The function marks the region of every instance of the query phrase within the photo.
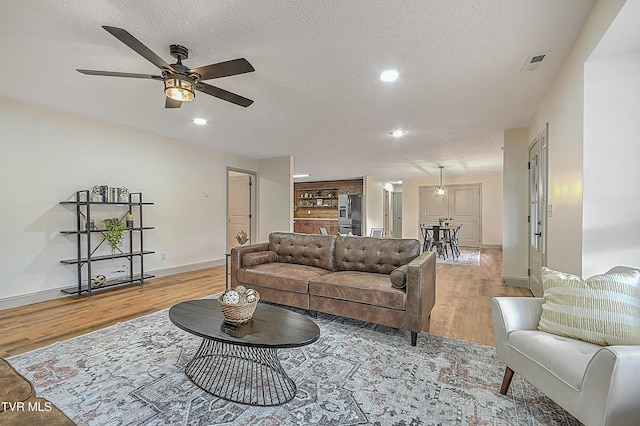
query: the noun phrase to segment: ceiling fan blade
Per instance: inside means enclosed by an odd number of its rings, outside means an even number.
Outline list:
[[[221,99],[235,104],[243,107],[247,107],[251,105],[254,101],[249,99],[217,87],[204,83],[200,82],[196,84],[196,90],[200,91],[207,94]]]
[[[165,108],[180,108],[182,104],[182,102],[168,97],[164,97],[166,98],[165,104]]]
[[[237,59],[209,65],[201,67],[191,70],[191,72],[195,72],[201,75],[200,80],[205,80],[241,74],[255,71],[252,65],[244,58]]]
[[[171,65],[167,63],[137,39],[124,29],[108,26],[103,26],[103,28],[146,59],[161,69],[168,69],[175,73],[176,72]]]
[[[89,75],[107,76],[116,77],[136,78],[147,79],[151,79],[163,81],[163,79],[161,76],[146,74],[131,73],[117,72],[104,71],[96,70],[76,69],[78,72]]]

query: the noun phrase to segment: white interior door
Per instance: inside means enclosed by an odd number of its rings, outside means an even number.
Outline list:
[[[430,225],[437,224],[439,218],[448,217],[448,205],[446,197],[438,197],[434,196],[435,186],[419,187],[419,223],[422,223]]]
[[[452,218],[455,225],[463,225],[458,236],[459,246],[470,247],[480,247],[480,185],[470,185],[466,186],[453,186],[448,189],[448,217]]]
[[[419,188],[419,222],[432,225],[437,224],[439,218],[451,218],[455,225],[463,225],[459,237],[460,245],[466,247],[481,247],[481,211],[480,207],[481,193],[481,187],[478,183],[471,185],[452,185],[447,188],[447,197],[435,197],[435,186],[425,186]]]
[[[543,295],[543,288],[541,280],[541,267],[546,265],[546,239],[547,217],[547,166],[546,162],[547,142],[547,133],[545,129],[530,148],[529,153],[529,247],[529,287],[533,294],[539,297]]]
[[[235,238],[239,231],[245,231],[250,239],[252,235],[251,218],[251,183],[252,176],[249,174],[231,171],[230,170],[228,178],[228,212],[227,216],[228,220],[227,233],[227,249],[229,253],[232,248],[240,245]]]
[[[383,227],[385,235],[383,236],[393,235],[393,227],[390,215],[391,215],[390,198],[390,191],[383,190]]]
[[[392,237],[397,238],[402,238],[402,192],[392,192],[392,214],[393,218],[392,231]]]

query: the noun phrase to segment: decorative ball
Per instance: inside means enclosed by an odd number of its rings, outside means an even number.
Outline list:
[[[247,290],[245,286],[241,285],[237,285],[235,288],[235,291],[239,294],[241,295],[247,293]]]
[[[248,294],[246,297],[246,299],[248,303],[252,303],[256,301],[256,296],[253,292],[252,294]]]
[[[92,285],[97,287],[105,284],[106,282],[106,277],[103,275],[98,275],[91,279],[92,283]]]
[[[236,304],[238,303],[240,298],[238,292],[234,290],[230,290],[223,295],[223,302],[227,304]]]
[[[255,297],[256,291],[253,289],[248,289],[247,288],[246,293],[247,298],[250,295],[254,295]]]

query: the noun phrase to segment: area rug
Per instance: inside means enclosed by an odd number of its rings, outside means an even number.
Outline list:
[[[441,257],[443,256],[438,256],[436,261],[439,263],[457,265],[476,266],[480,266],[480,250],[471,248],[461,248],[460,255],[456,258],[450,255],[446,258]]]
[[[409,332],[320,313],[316,320],[321,330],[321,338],[311,345],[279,351],[281,363],[299,387],[293,400],[281,406],[269,407],[253,407],[221,400],[197,388],[184,374],[184,367],[198,349],[199,339],[175,327],[165,310],[13,357],[8,360],[35,385],[37,394],[52,401],[80,425],[347,425],[580,425],[575,419],[515,374],[508,396],[498,394],[504,367],[497,358],[493,347],[421,333],[416,347],[411,347]]]

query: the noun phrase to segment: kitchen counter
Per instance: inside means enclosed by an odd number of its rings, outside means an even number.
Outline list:
[[[315,234],[319,234],[321,233],[319,228],[320,226],[325,227],[330,235],[338,235],[338,219],[326,218],[294,218],[294,232],[298,233]]]

